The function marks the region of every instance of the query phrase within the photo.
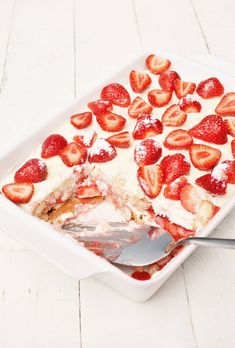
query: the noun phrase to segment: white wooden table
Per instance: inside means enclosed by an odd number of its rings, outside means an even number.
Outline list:
[[[0,0],[0,155],[19,141],[34,127],[39,126],[49,110],[55,112],[70,102],[92,83],[105,76],[144,50],[151,52],[155,48],[185,56],[207,53],[211,53],[235,63],[235,0],[98,0]],[[33,253],[0,232],[0,348],[60,348],[69,347],[98,348],[141,347],[208,348],[235,348],[235,253],[231,251],[198,249],[151,300],[142,304],[131,302],[96,280],[89,279],[80,283],[66,276]],[[218,228],[215,235],[235,237],[234,210]]]

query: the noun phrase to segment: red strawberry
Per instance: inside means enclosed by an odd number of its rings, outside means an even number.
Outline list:
[[[179,105],[174,104],[167,108],[162,116],[162,121],[163,125],[170,126],[179,126],[186,122],[187,116],[187,114],[183,111],[180,109]]]
[[[224,122],[224,124],[227,130],[227,134],[232,135],[230,136],[235,137],[235,120],[233,119],[225,119]]]
[[[73,142],[71,143],[69,143],[65,148],[60,151],[60,156],[62,160],[66,166],[71,167],[77,165],[83,164],[86,160],[87,156],[87,151],[85,147]]]
[[[180,109],[187,113],[191,113],[200,112],[202,107],[201,106],[200,102],[195,99],[194,98],[191,94],[187,94],[186,96],[181,99],[180,99],[179,103]]]
[[[184,208],[185,209],[193,214],[194,214],[198,211],[201,200],[200,194],[197,189],[197,188],[193,186],[194,185],[187,183],[182,189],[180,193],[180,199],[181,203]]]
[[[128,107],[130,104],[130,96],[128,92],[121,84],[117,83],[113,83],[108,85],[103,88],[101,94],[101,98],[109,101],[113,104],[122,107]]]
[[[90,101],[87,105],[95,116],[98,116],[104,114],[104,113],[112,111],[113,107],[111,102],[109,100],[99,99],[98,100],[91,102]]]
[[[201,81],[197,87],[196,91],[198,94],[200,96],[205,99],[208,99],[214,97],[221,96],[224,92],[224,88],[220,81],[216,78],[214,76],[203,81]]]
[[[235,92],[232,92],[225,94],[218,105],[215,110],[216,113],[222,116],[235,116]]]
[[[190,147],[190,149],[189,153],[191,161],[194,166],[195,167],[201,170],[208,170],[212,168],[217,164],[221,157],[221,151],[212,147],[206,145],[200,144],[195,144]]]
[[[111,136],[106,139],[108,142],[114,146],[121,148],[126,148],[130,147],[130,135],[128,131],[126,131],[124,132],[118,133]]]
[[[187,175],[189,173],[190,169],[190,163],[186,160],[185,156],[179,153],[175,153],[177,154],[165,156],[162,160],[160,164],[161,167],[163,172],[163,182],[167,184],[171,183],[173,181],[179,177],[183,175]]]
[[[125,118],[117,114],[111,112],[100,115],[96,117],[98,123],[103,130],[109,132],[115,132],[119,131],[125,126],[126,120]]]
[[[227,181],[222,177],[212,176],[212,174],[206,174],[196,179],[196,184],[214,195],[222,195],[226,193]]]
[[[86,128],[87,127],[91,124],[92,120],[92,113],[90,112],[85,112],[81,113],[71,116],[70,119],[71,124],[78,129]]]
[[[82,198],[95,197],[103,195],[101,191],[95,182],[90,182],[92,183],[82,185],[77,188],[76,195],[77,198]]]
[[[166,71],[160,74],[159,79],[158,81],[160,86],[162,89],[171,92],[169,91],[173,91],[174,87],[174,80],[176,79],[180,79],[180,77],[177,72],[176,72],[172,70],[168,70],[170,71]]]
[[[169,219],[165,218],[165,227],[164,227],[171,235],[175,241],[180,240],[178,239],[186,238],[190,236],[194,235],[194,231],[186,229],[179,225],[172,223]]]
[[[152,199],[157,197],[159,194],[161,190],[162,184],[162,178],[163,176],[162,171],[159,165],[155,164],[151,165],[140,167],[138,169],[137,175],[139,183],[142,189],[148,197]]]
[[[145,114],[140,116],[137,120],[133,133],[133,138],[136,140],[140,140],[154,136],[162,133],[163,129],[162,123],[157,119],[152,117],[148,114]]]
[[[235,157],[235,139],[233,140],[232,140],[231,144],[231,148],[234,159]]]
[[[153,108],[150,104],[146,103],[142,98],[138,96],[132,102],[128,110],[128,113],[130,117],[134,118],[138,118],[141,114],[146,113],[150,114],[152,112]]]
[[[149,70],[154,74],[159,74],[163,72],[169,68],[171,64],[171,62],[167,59],[162,57],[156,56],[152,54],[153,55],[149,55],[146,60],[146,65]]]
[[[168,104],[172,97],[172,92],[170,92],[158,89],[153,89],[155,90],[151,90],[148,94],[148,99],[151,105],[155,107],[161,107],[166,105],[167,104]]]
[[[164,194],[165,197],[172,200],[179,200],[180,198],[180,193],[183,187],[187,184],[187,180],[186,177],[182,176],[178,178],[165,187]]]
[[[91,163],[100,163],[107,162],[113,159],[117,154],[115,149],[112,144],[111,144],[107,141],[104,139],[98,139],[91,148],[89,153],[88,160]]]
[[[213,203],[207,200],[203,200],[200,204],[197,214],[197,220],[199,223],[204,225],[210,221],[212,217],[216,214],[217,210],[216,208],[217,208]]]
[[[132,271],[131,277],[138,280],[143,281],[145,281],[151,279],[151,274],[149,272],[145,271],[134,271],[133,273]]]
[[[85,147],[88,148],[92,146],[92,145],[95,141],[97,137],[97,133],[93,131],[90,131],[80,135],[76,135],[73,137],[73,141],[76,143],[80,144],[80,145]]]
[[[185,82],[180,79],[175,79],[174,82],[174,89],[177,97],[180,99],[188,94],[192,94],[195,90],[196,88],[196,84],[192,82]]]
[[[186,130],[178,129],[177,130],[170,132],[164,141],[164,146],[169,149],[188,149],[193,143],[193,138],[188,133]]]
[[[64,148],[67,144],[67,140],[62,136],[58,134],[53,134],[49,136],[48,136],[44,142],[43,141],[41,153],[41,157],[45,159],[58,155],[60,150]]]
[[[136,144],[134,152],[134,159],[138,166],[144,166],[156,163],[159,159],[161,157],[162,151],[161,145],[159,143],[152,139],[146,139],[137,144]]]
[[[217,115],[209,115],[205,117],[199,123],[189,130],[189,134],[196,138],[203,140],[210,143],[219,144],[225,144],[227,141],[227,131],[225,126],[221,117]]]
[[[144,91],[151,83],[152,81],[149,75],[145,73],[139,72],[135,70],[132,70],[130,73],[129,78],[132,89],[135,93],[140,93]]]
[[[2,190],[4,194],[8,199],[17,204],[24,203],[28,203],[30,200],[32,196],[34,191],[34,187],[32,184],[24,183],[9,183],[11,184],[7,184],[2,187]]]
[[[35,159],[28,160],[25,164],[16,171],[14,178],[15,182],[20,183],[37,183],[45,180],[47,176],[48,173],[46,164],[40,159],[35,158]]]
[[[235,160],[225,160],[220,163],[213,169],[212,174],[214,176],[221,176],[228,181],[226,183],[235,184]]]

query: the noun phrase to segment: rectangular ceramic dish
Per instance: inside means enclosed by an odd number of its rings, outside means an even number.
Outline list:
[[[123,294],[136,301],[144,301],[151,297],[163,284],[169,277],[196,248],[192,245],[188,246],[159,272],[157,272],[151,280],[142,282],[134,279],[115,266],[72,241],[61,235],[50,225],[26,213],[17,206],[2,196],[0,198],[0,210],[1,230],[9,234],[32,249],[53,264],[58,268],[70,276],[80,280],[93,276],[98,278]],[[0,182],[24,161],[30,153],[32,148],[35,148],[41,144],[46,134],[50,133],[56,126],[59,122],[71,115],[76,113],[80,106],[90,100],[95,99],[104,85],[114,81],[126,84],[129,71],[134,68],[141,71],[146,55],[143,55],[122,69],[114,76],[103,82],[90,93],[82,97],[70,106],[51,119],[40,129],[34,132],[26,139],[0,159],[0,166],[2,169],[0,173]],[[235,90],[235,79],[210,68],[186,59],[167,54],[162,54],[174,62],[174,67],[184,75],[184,79],[199,81],[206,77],[215,76],[221,79],[227,91]],[[200,232],[200,236],[207,236],[231,210],[235,205],[235,194],[223,207],[209,223]]]

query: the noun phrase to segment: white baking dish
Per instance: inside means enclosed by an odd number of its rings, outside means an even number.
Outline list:
[[[145,301],[155,293],[168,278],[196,248],[192,245],[188,246],[159,272],[150,280],[142,282],[134,279],[118,268],[67,238],[61,235],[48,224],[28,214],[2,196],[0,198],[0,208],[1,230],[9,234],[33,250],[70,276],[80,280],[88,277],[95,276],[135,301]],[[77,112],[80,106],[86,104],[87,101],[92,100],[98,96],[100,91],[105,84],[115,81],[126,84],[129,72],[133,68],[142,70],[146,55],[143,55],[124,68],[114,76],[103,82],[90,93],[80,98],[72,105],[51,119],[40,129],[34,132],[26,139],[0,159],[0,182],[12,171],[19,166],[30,153],[32,148],[36,148],[51,131],[57,126],[58,122]],[[197,82],[214,75],[221,79],[227,91],[235,89],[235,79],[193,61],[167,54],[161,54],[168,57],[174,64],[174,68],[182,74],[185,80],[191,80]],[[228,201],[215,217],[203,228],[200,235],[207,236],[229,212],[235,205],[235,194],[234,197]]]

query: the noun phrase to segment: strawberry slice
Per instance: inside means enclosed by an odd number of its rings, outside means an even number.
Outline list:
[[[130,147],[130,135],[128,131],[126,131],[124,132],[118,133],[111,136],[106,139],[108,142],[114,146],[121,148],[126,148]]]
[[[24,203],[28,203],[30,200],[32,196],[34,191],[34,187],[32,184],[24,183],[9,183],[11,184],[7,184],[2,187],[2,190],[4,194],[8,199],[17,204]]]
[[[73,138],[73,142],[77,143],[87,148],[91,147],[92,145],[95,141],[97,137],[97,133],[94,131],[89,131],[85,133],[80,135],[75,135]]]
[[[117,114],[110,112],[97,116],[97,118],[96,119],[101,128],[105,131],[110,132],[115,132],[119,131],[125,126],[126,120],[125,118]]]
[[[151,54],[151,55],[148,56],[146,60],[146,65],[149,70],[154,74],[159,74],[163,72],[169,68],[171,64],[171,63],[168,59]]]
[[[191,184],[187,183],[182,189],[180,193],[180,200],[182,207],[191,213],[194,214],[198,211],[201,200],[201,196],[196,187],[195,187]]]
[[[79,198],[87,198],[101,196],[102,194],[101,190],[99,188],[95,182],[90,182],[89,184],[85,184],[78,187],[76,193],[76,197]]]
[[[175,153],[177,154],[165,156],[162,160],[160,164],[161,169],[162,167],[163,175],[163,182],[167,184],[171,183],[173,181],[179,177],[183,175],[187,175],[189,173],[190,169],[190,164],[185,157],[185,156],[179,153]]]
[[[144,91],[151,83],[152,81],[149,75],[145,73],[140,72],[135,70],[132,70],[130,73],[129,78],[132,89],[135,93],[140,93]]]
[[[201,106],[200,102],[195,99],[191,94],[188,94],[181,99],[180,99],[179,103],[180,109],[187,113],[193,113],[200,112],[202,107]]]
[[[153,108],[150,104],[146,103],[142,98],[138,96],[132,102],[128,110],[128,113],[130,117],[134,118],[138,118],[141,114],[146,113],[150,114],[152,112]]]
[[[227,134],[232,135],[230,136],[235,137],[235,120],[233,119],[225,119],[224,122],[224,124],[227,130]]]
[[[86,160],[87,156],[87,152],[86,148],[76,143],[72,142],[73,143],[69,143],[65,148],[60,151],[60,156],[62,160],[66,166],[71,167],[77,165],[83,164]]]
[[[151,279],[151,274],[149,272],[145,271],[134,271],[133,273],[132,271],[131,277],[140,281],[145,281]]]
[[[151,115],[147,114],[142,114],[137,120],[133,133],[133,138],[136,140],[140,140],[154,136],[162,133],[163,129],[163,127],[161,121],[155,118],[151,117]]]
[[[162,180],[163,176],[162,171],[159,165],[155,164],[151,165],[145,166],[138,168],[137,176],[139,184],[142,189],[148,197],[152,199],[157,197],[159,194],[161,190],[162,184]]]
[[[172,92],[170,92],[158,89],[154,89],[148,93],[148,99],[151,105],[155,107],[161,107],[166,105],[167,104],[168,104],[172,97]]]
[[[46,138],[42,145],[41,156],[41,157],[45,159],[53,157],[59,154],[59,151],[64,148],[67,144],[67,140],[62,136],[58,134],[52,134]]]
[[[130,104],[130,96],[127,90],[121,84],[117,83],[113,83],[108,85],[103,88],[101,94],[101,98],[109,101],[113,104],[117,106],[124,107],[128,107]]]
[[[214,76],[203,81],[201,81],[197,87],[196,91],[198,94],[200,96],[205,99],[207,99],[220,96],[224,93],[224,88],[220,81],[216,78]]]
[[[194,166],[195,167],[201,170],[208,170],[212,168],[217,164],[221,157],[221,151],[212,147],[206,145],[200,144],[195,144],[190,147],[190,149],[189,153],[191,161]]]
[[[233,140],[232,140],[231,144],[231,148],[234,159],[235,157],[235,139]]]
[[[101,163],[110,161],[114,158],[115,158],[117,154],[115,149],[112,144],[111,144],[107,141],[104,139],[98,139],[91,148],[89,153],[88,160],[91,163]]]
[[[216,208],[217,208],[213,203],[207,200],[203,200],[200,204],[197,214],[197,220],[200,224],[204,225],[210,221],[212,217],[216,214],[217,210]]]
[[[225,144],[227,141],[227,131],[225,126],[221,117],[217,115],[209,115],[205,117],[199,123],[189,130],[189,134],[196,138],[203,140],[210,143],[219,144]]]
[[[215,110],[216,113],[222,116],[235,116],[235,92],[231,92],[226,94],[225,94],[218,105],[217,106]]]
[[[138,166],[144,166],[153,164],[157,162],[161,156],[162,152],[162,149],[160,144],[154,140],[152,139],[146,139],[137,144],[136,144],[134,152],[134,159]]]
[[[193,143],[193,139],[189,133],[185,130],[181,129],[177,129],[177,130],[170,132],[166,138],[165,137],[164,143],[163,143],[166,148],[171,149],[188,149]]]
[[[159,79],[158,81],[160,86],[163,90],[171,92],[174,88],[174,83],[175,79],[180,79],[180,77],[176,71],[170,70],[168,71],[166,71],[160,74]]]
[[[87,105],[94,115],[97,116],[104,114],[104,113],[112,111],[113,107],[111,102],[109,100],[99,99],[98,100],[90,102]]]
[[[40,159],[34,158],[36,159],[31,159],[27,161],[24,165],[17,170],[14,177],[14,181],[18,183],[36,183],[44,181],[47,178],[48,172],[45,162]]]
[[[220,163],[213,169],[212,174],[214,176],[218,176],[223,177],[226,181],[227,179],[227,183],[234,184],[235,184],[235,160],[225,160]]]
[[[164,218],[165,222],[164,227],[171,235],[175,241],[179,240],[180,239],[189,237],[194,235],[194,231],[190,230],[187,229],[179,225],[172,223],[168,218]]]
[[[218,176],[210,174],[206,174],[196,179],[196,184],[214,195],[222,195],[226,193],[227,184],[227,180],[225,178]]]
[[[165,187],[164,194],[165,197],[172,200],[179,200],[180,198],[180,193],[183,187],[187,184],[187,180],[186,177],[182,176],[178,178]]]
[[[87,127],[91,124],[92,120],[92,113],[90,112],[84,112],[82,113],[81,113],[74,115],[70,117],[70,121],[73,126],[78,129],[86,128]]]
[[[179,105],[175,104],[173,104],[165,110],[164,114],[162,116],[162,121],[163,125],[168,126],[179,126],[185,123],[185,122],[187,118],[187,114],[183,111],[180,109]]]
[[[180,79],[175,79],[174,82],[174,89],[177,97],[180,99],[188,94],[192,94],[195,90],[196,88],[196,84],[192,82],[185,82]]]

